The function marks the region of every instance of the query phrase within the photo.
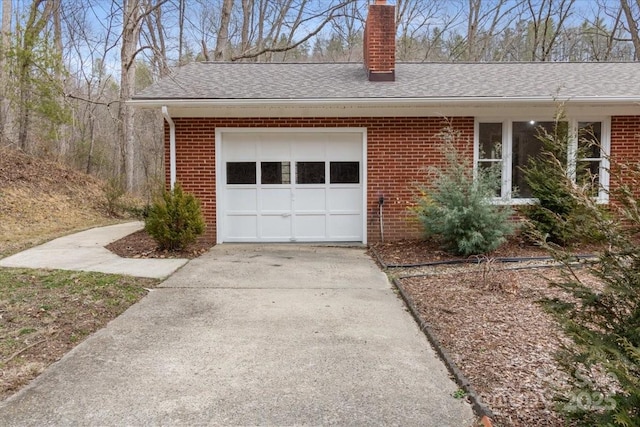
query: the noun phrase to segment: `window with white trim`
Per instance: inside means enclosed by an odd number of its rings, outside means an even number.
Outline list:
[[[578,118],[560,122],[556,131],[556,123],[551,120],[476,120],[474,152],[474,165],[476,169],[495,168],[500,171],[501,186],[496,196],[506,202],[516,204],[533,203],[531,192],[525,180],[522,168],[526,166],[530,158],[539,154],[542,149],[542,144],[538,137],[541,132],[569,132],[569,143],[567,160],[571,177],[579,183],[583,184],[590,180],[595,196],[601,202],[608,201],[608,161],[610,124],[608,119],[601,118],[593,120]]]

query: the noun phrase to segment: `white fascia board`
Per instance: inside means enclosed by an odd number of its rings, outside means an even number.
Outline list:
[[[325,98],[303,99],[134,99],[126,102],[130,105],[141,108],[152,108],[164,106],[173,107],[239,106],[262,106],[267,107],[285,105],[308,106],[344,106],[348,105],[357,106],[418,105],[454,105],[458,104],[467,105],[503,103],[518,103],[527,104],[550,103],[557,104],[561,103],[610,104],[636,104],[640,107],[640,97],[556,97],[542,96],[540,97],[445,97],[423,98]]]
[[[210,99],[202,100],[184,99],[162,100],[133,100],[128,102],[132,105],[141,108],[157,108],[167,106],[173,117],[359,117],[372,116],[376,117],[405,116],[417,117],[424,116],[475,116],[491,114],[500,115],[515,113],[526,114],[534,112],[541,114],[552,114],[562,105],[566,112],[573,111],[581,114],[593,109],[606,108],[606,111],[597,111],[601,115],[640,115],[640,97],[586,97],[565,99],[550,97],[503,97],[479,98],[467,97],[465,98],[352,98],[338,99],[310,99],[216,100]]]

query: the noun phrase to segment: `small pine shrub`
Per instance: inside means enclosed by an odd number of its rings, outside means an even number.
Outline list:
[[[426,237],[438,237],[448,250],[454,253],[465,256],[490,252],[503,243],[514,230],[513,223],[509,220],[513,213],[510,206],[492,203],[500,183],[495,169],[479,169],[474,177],[473,169],[467,157],[461,155],[455,147],[460,136],[450,128],[446,128],[441,135],[446,162],[445,169],[431,168],[430,173],[434,185],[418,185],[420,195],[417,199],[417,206],[413,209],[423,227]]]
[[[182,250],[204,232],[205,225],[198,200],[192,195],[183,191],[180,185],[176,184],[172,191],[164,191],[162,197],[152,204],[145,221],[145,229],[157,242],[162,250]]]
[[[561,410],[571,419],[578,421],[578,425],[640,427],[640,247],[637,242],[640,229],[640,198],[637,191],[640,180],[640,165],[633,168],[624,168],[624,177],[629,186],[623,186],[610,193],[612,213],[605,213],[592,197],[592,192],[575,186],[565,188],[584,211],[591,216],[591,226],[583,230],[586,238],[599,241],[601,246],[598,263],[589,267],[589,272],[600,281],[602,287],[598,289],[583,281],[569,262],[571,254],[565,250],[554,245],[548,246],[555,258],[565,264],[565,276],[553,284],[566,292],[568,296],[545,301],[545,307],[557,318],[574,345],[565,347],[558,355],[558,363],[570,376],[571,390],[558,396]]]

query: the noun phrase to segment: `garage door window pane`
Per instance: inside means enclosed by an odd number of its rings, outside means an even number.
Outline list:
[[[226,166],[227,170],[227,184],[256,184],[256,162],[227,162]]]
[[[261,162],[261,184],[290,184],[290,162]]]
[[[325,184],[325,162],[297,162],[296,165],[297,175],[296,184]]]
[[[330,182],[333,184],[355,184],[359,183],[359,162],[330,162]]]

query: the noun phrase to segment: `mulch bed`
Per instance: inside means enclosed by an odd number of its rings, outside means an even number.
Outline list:
[[[438,242],[422,240],[405,240],[373,244],[369,246],[386,265],[406,265],[454,260],[489,260],[497,258],[549,257],[548,251],[533,243],[523,236],[514,236],[494,251],[482,256],[473,256],[466,258],[446,252]],[[581,244],[572,248],[572,253],[586,255],[594,253],[597,249],[597,245]]]
[[[215,244],[208,239],[204,237],[199,238],[193,243],[183,250],[179,251],[174,251],[160,250],[154,239],[144,230],[140,230],[106,246],[110,251],[124,258],[183,258],[192,259],[197,257],[208,251]]]
[[[371,245],[372,254],[386,265],[396,265],[390,272],[414,304],[419,315],[486,405],[494,413],[493,426],[528,426],[532,425],[559,426],[568,425],[557,410],[554,396],[556,392],[567,388],[567,374],[561,370],[554,357],[562,344],[568,342],[556,322],[544,309],[540,301],[546,298],[568,298],[559,289],[551,285],[552,281],[561,279],[561,268],[545,262],[501,263],[496,258],[540,258],[550,255],[543,248],[529,243],[525,238],[515,237],[495,251],[482,257],[472,257],[478,263],[423,267],[419,269],[396,267],[400,265],[430,263],[464,258],[452,256],[441,249],[437,243],[413,240]],[[579,266],[576,270],[581,279],[596,286],[595,280],[586,269]],[[596,245],[583,245],[572,250],[576,254],[590,254],[595,252]]]

